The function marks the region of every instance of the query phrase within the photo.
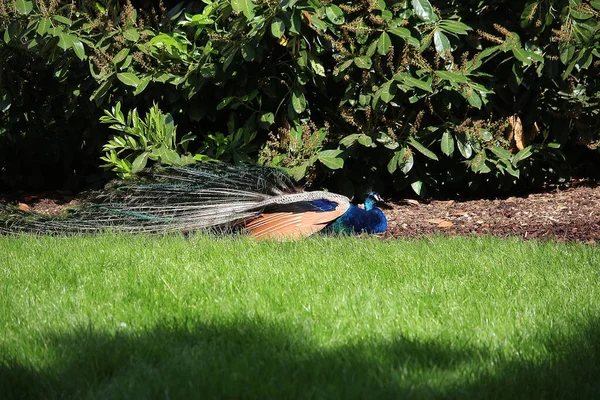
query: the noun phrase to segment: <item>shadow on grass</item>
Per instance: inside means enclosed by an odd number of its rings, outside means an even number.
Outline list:
[[[554,355],[551,359],[536,363],[507,360],[501,354],[470,346],[462,346],[462,350],[452,350],[455,346],[429,341],[416,341],[401,337],[389,342],[364,340],[354,344],[319,346],[310,339],[310,332],[285,328],[273,323],[256,321],[224,325],[173,322],[136,333],[120,332],[109,334],[87,328],[46,338],[51,363],[37,370],[16,361],[0,362],[0,392],[3,398],[233,398],[555,398],[597,398],[600,393],[600,320],[590,324],[573,339],[566,340],[553,335],[542,344]]]

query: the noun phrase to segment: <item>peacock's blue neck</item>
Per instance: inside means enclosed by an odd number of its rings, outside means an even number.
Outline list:
[[[364,208],[366,211],[370,211],[374,209],[376,209],[376,202],[375,198],[371,195],[369,195],[365,200],[364,204]]]
[[[364,205],[364,209],[351,204],[347,211],[332,224],[328,230],[341,233],[379,233],[384,232],[387,228],[387,219],[381,210],[376,207],[376,200],[370,194],[365,201]]]

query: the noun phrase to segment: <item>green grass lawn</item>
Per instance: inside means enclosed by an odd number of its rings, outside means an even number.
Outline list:
[[[242,238],[105,235],[82,237],[0,237],[0,393],[2,398],[294,398],[529,398],[552,397],[590,398],[600,396],[600,252],[597,247],[488,238],[437,238],[421,240],[383,241],[373,238],[318,238],[289,243],[258,242]]]

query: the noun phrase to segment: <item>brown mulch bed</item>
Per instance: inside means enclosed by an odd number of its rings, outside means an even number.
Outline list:
[[[460,235],[491,235],[503,237],[516,236],[526,239],[534,239],[572,241],[587,243],[600,243],[600,186],[594,182],[580,181],[566,186],[524,196],[498,199],[452,200],[439,200],[421,201],[412,199],[388,202],[389,209],[383,209],[389,220],[388,231],[382,236],[388,238],[407,237],[411,238],[429,236],[435,234]],[[0,204],[16,204],[24,211],[31,211],[47,215],[59,214],[63,208],[77,205],[77,199],[67,194],[53,193],[33,196],[20,194],[4,195],[0,194]]]
[[[597,183],[579,182],[564,188],[531,194],[521,197],[510,197],[502,199],[452,200],[433,200],[426,202],[408,200],[392,203],[392,209],[385,211],[390,223],[385,237],[418,237],[436,234],[461,235],[491,235],[503,237],[516,236],[526,239],[547,239],[588,243],[600,243],[600,187]]]

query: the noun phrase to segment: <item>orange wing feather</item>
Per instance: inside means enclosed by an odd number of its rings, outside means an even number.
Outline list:
[[[258,217],[246,223],[245,232],[251,236],[260,239],[285,239],[290,238],[294,239],[307,237],[325,228],[331,222],[340,216],[346,211],[343,208],[325,212],[318,211],[307,211],[306,208],[296,207],[297,208],[289,211],[276,211],[263,213]]]

